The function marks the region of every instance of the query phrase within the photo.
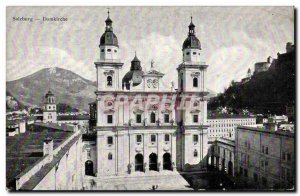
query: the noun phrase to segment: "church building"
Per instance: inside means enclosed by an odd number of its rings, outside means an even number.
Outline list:
[[[96,101],[93,106],[97,110],[95,114],[96,148],[89,157],[95,157],[85,161],[93,162],[93,174],[98,177],[130,175],[137,172],[160,172],[164,170],[177,171],[185,171],[195,167],[206,167],[207,142],[207,104],[206,73],[208,65],[201,63],[201,44],[195,33],[195,26],[191,20],[187,37],[182,46],[183,58],[177,69],[178,73],[178,89],[175,89],[173,82],[167,87],[163,82],[164,73],[159,71],[153,61],[149,64],[149,71],[143,70],[142,62],[136,53],[131,62],[130,70],[123,76],[121,75],[124,64],[120,58],[120,52],[119,41],[113,30],[113,23],[108,13],[105,30],[100,39],[99,50],[99,59],[95,64],[97,75]]]

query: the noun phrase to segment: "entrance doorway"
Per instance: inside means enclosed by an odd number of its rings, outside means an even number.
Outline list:
[[[142,154],[137,154],[135,157],[135,171],[144,171],[143,164],[144,161],[143,156]]]
[[[157,171],[158,170],[157,165],[157,155],[155,153],[151,153],[149,156],[149,170],[152,170]]]
[[[85,163],[85,175],[93,176],[93,162],[89,160],[88,159]]]
[[[165,153],[163,156],[163,169],[166,170],[171,170],[171,157],[170,153]]]

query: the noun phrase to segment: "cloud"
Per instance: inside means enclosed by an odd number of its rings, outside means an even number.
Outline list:
[[[16,56],[16,58],[7,61],[7,81],[15,80],[20,78],[31,74],[44,68],[59,67],[65,69],[70,70],[88,79],[93,80],[96,78],[96,73],[92,66],[88,66],[82,61],[75,60],[69,53],[64,50],[58,48],[50,47],[39,47],[33,48],[34,47],[27,49],[26,53],[16,54],[22,56],[22,58]]]
[[[164,36],[154,32],[145,37],[139,40],[122,40],[121,51],[121,59],[124,63],[122,75],[125,75],[130,69],[131,61],[134,57],[134,52],[137,51],[137,57],[141,60],[141,64],[144,71],[150,71],[151,60],[154,60],[154,68],[165,74],[163,81],[166,86],[171,86],[171,81],[177,82],[177,72],[176,68],[180,63],[182,59],[181,47],[173,36]]]

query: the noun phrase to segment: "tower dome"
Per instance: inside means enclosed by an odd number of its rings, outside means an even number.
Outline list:
[[[98,46],[117,46],[118,48],[118,41],[117,37],[113,32],[112,21],[109,16],[109,10],[108,12],[108,16],[106,20],[105,19],[106,26],[105,31],[101,37],[100,40],[100,45]]]
[[[192,16],[191,18],[191,22],[189,26],[187,27],[189,27],[189,31],[188,36],[183,43],[182,50],[187,49],[200,49],[201,51],[201,44],[198,38],[196,37],[195,32],[195,26],[192,21]]]
[[[54,94],[49,90],[45,95],[45,98],[51,97],[52,96],[53,98]]]
[[[128,91],[130,88],[130,81],[132,81],[132,85],[135,86],[139,85],[142,81],[142,77],[143,73],[141,65],[141,61],[137,58],[136,53],[135,56],[131,63],[130,71],[128,71],[125,75],[122,80],[123,88],[126,88]]]

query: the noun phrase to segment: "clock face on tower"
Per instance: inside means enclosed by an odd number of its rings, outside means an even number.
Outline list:
[[[156,88],[157,88],[158,84],[158,83],[157,79],[154,79],[153,82],[153,87]]]
[[[151,86],[152,81],[153,80],[149,79],[148,78],[147,83],[148,88],[152,87]]]

